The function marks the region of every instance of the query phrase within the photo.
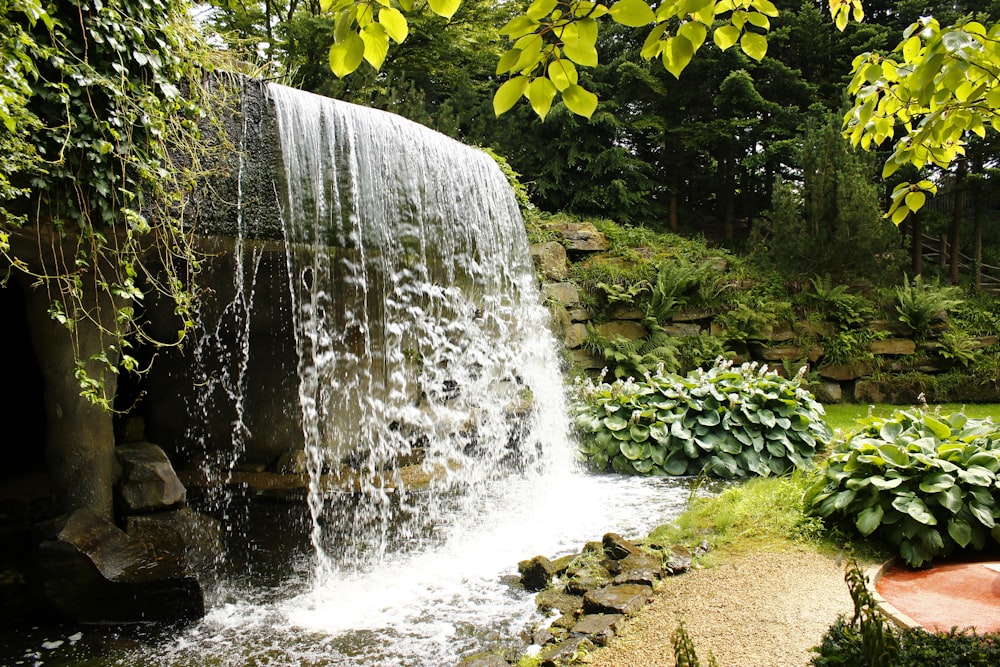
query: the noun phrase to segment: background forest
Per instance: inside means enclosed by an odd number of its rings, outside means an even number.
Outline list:
[[[451,20],[415,9],[410,34],[378,72],[366,66],[342,80],[331,74],[326,47],[333,39],[334,19],[322,13],[318,0],[245,4],[222,1],[203,8],[201,16],[227,46],[274,78],[311,91],[401,114],[467,143],[490,148],[509,162],[537,210],[613,219],[619,223],[704,237],[736,249],[754,249],[783,268],[809,276],[826,273],[837,276],[887,274],[900,281],[902,268],[913,274],[938,270],[924,266],[921,241],[949,239],[946,280],[974,279],[972,266],[962,270],[959,251],[986,264],[1000,265],[1000,228],[986,222],[994,207],[992,184],[996,136],[972,140],[965,159],[954,161],[948,174],[932,166],[919,176],[940,182],[939,194],[919,216],[910,216],[898,232],[881,217],[894,184],[916,176],[903,170],[884,182],[877,175],[886,154],[853,152],[839,135],[852,57],[864,51],[892,50],[905,27],[930,14],[944,24],[971,14],[990,21],[1000,15],[1000,2],[865,2],[865,22],[851,24],[841,33],[830,19],[826,2],[785,0],[770,32],[768,56],[758,63],[739,50],[706,46],[679,81],[658,63],[641,58],[642,34],[612,23],[600,35],[601,64],[580,74],[602,102],[589,120],[573,114],[558,101],[543,122],[524,104],[497,118],[491,102],[499,81],[494,72],[506,42],[497,30],[522,9],[518,4],[466,1]],[[893,266],[872,270],[878,260],[893,259]]]

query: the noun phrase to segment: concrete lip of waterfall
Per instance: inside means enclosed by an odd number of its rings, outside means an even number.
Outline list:
[[[874,568],[869,575],[869,585],[881,608],[898,626],[914,628],[919,627],[931,632],[974,629],[978,634],[1000,631],[1000,560],[953,560],[918,570],[907,567],[894,559]]]
[[[370,479],[364,473],[345,466],[337,473],[326,473],[321,476],[321,489],[328,492],[361,493],[365,485],[371,485],[388,490],[394,489],[397,483],[409,490],[418,490],[426,488],[436,479],[442,478],[448,471],[444,466],[438,466],[429,470],[419,463],[398,467],[397,475],[376,476]],[[310,486],[309,474],[303,473],[285,473],[245,470],[236,470],[229,477],[226,484],[244,486],[260,494],[276,496],[289,495],[299,495],[307,492]],[[186,488],[203,488],[215,485],[219,480],[209,480],[201,470],[179,470],[177,474]]]

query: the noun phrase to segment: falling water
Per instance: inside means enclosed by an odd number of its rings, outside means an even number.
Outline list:
[[[508,473],[530,471],[548,454],[569,451],[559,415],[563,415],[557,359],[534,277],[522,221],[505,178],[490,156],[397,116],[274,85],[269,90],[276,107],[283,166],[279,189],[295,322],[306,459],[313,484],[310,495],[314,542],[321,567],[331,572],[376,563],[390,548],[416,544],[433,534],[443,506],[464,502],[462,488],[487,494]],[[414,460],[430,480],[416,490],[403,476]],[[320,481],[325,472],[334,487],[348,485],[353,493],[332,496]]]

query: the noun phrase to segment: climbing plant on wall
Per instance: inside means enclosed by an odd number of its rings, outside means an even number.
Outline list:
[[[6,143],[17,142],[19,161],[6,160],[0,180],[8,214],[0,223],[0,250],[12,267],[48,291],[51,316],[72,332],[84,319],[98,324],[103,333],[103,350],[79,357],[76,373],[85,397],[108,408],[112,399],[86,366],[93,361],[112,369],[138,370],[138,362],[127,349],[129,339],[149,337],[135,313],[149,294],[162,293],[172,300],[179,322],[178,338],[192,323],[191,312],[195,289],[191,277],[199,263],[182,222],[185,196],[197,167],[196,154],[178,150],[178,146],[194,146],[202,110],[198,102],[201,45],[185,4],[179,0],[57,0],[43,8],[30,0],[18,0],[0,20],[7,71],[15,73],[0,91]],[[104,295],[115,308],[113,316],[94,307],[93,294]],[[24,242],[43,249],[41,262],[28,262]]]

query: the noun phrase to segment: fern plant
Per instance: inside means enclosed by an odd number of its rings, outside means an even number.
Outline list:
[[[898,319],[906,325],[917,339],[925,339],[936,322],[945,322],[950,311],[960,306],[963,302],[961,289],[956,286],[942,286],[936,281],[929,283],[924,281],[921,275],[917,275],[912,281],[904,274],[904,283],[896,291],[897,298],[896,309],[899,315]]]

